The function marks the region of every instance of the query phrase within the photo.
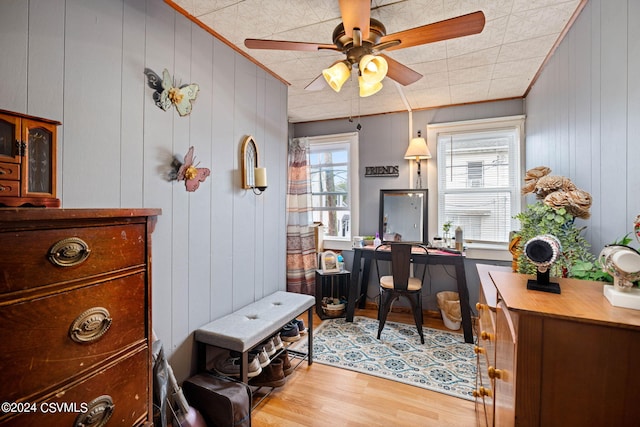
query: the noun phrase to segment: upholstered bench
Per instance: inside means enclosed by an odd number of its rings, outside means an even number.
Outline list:
[[[243,382],[248,383],[248,352],[260,343],[274,335],[289,322],[306,311],[308,312],[308,351],[307,356],[308,364],[312,364],[313,324],[313,314],[312,309],[315,305],[315,297],[308,295],[282,291],[278,291],[272,294],[241,308],[234,312],[208,323],[195,331],[195,339],[198,344],[198,365],[200,371],[206,370],[206,349],[208,345],[241,353],[240,378]]]

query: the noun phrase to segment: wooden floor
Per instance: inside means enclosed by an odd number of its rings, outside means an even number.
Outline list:
[[[309,366],[303,361],[288,378],[285,386],[275,389],[252,413],[252,427],[325,426],[335,427],[408,426],[443,426],[472,427],[476,425],[475,403],[397,382],[316,363]],[[413,324],[412,315],[404,313],[390,313],[388,320]],[[425,327],[445,329],[441,319],[425,316]],[[376,318],[376,312],[372,310],[357,310],[356,315]],[[316,316],[314,320],[314,326],[320,325],[321,320]]]

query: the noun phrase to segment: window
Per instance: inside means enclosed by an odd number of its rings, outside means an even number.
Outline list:
[[[442,226],[446,221],[452,221],[454,229],[459,225],[463,230],[465,241],[496,243],[508,243],[510,231],[517,228],[517,222],[513,217],[521,210],[521,146],[523,142],[524,116],[433,125],[428,126],[429,136],[437,141],[438,207],[438,234],[441,234]]]
[[[350,248],[351,236],[357,234],[358,226],[358,179],[357,175],[358,165],[358,133],[353,133],[313,137],[309,137],[310,157],[309,161],[311,184],[313,221],[322,223],[323,238],[326,248],[345,249]]]
[[[484,173],[483,166],[483,161],[467,161],[467,171],[468,187],[482,187]]]

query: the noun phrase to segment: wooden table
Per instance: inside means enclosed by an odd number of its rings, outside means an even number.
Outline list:
[[[455,254],[434,249],[430,249],[428,255],[416,251],[412,256],[412,262],[418,264],[441,265],[452,265],[455,269],[457,284],[461,307],[462,324],[465,342],[474,343],[472,330],[471,313],[469,303],[469,294],[466,282],[466,276],[464,266],[464,255],[457,253]],[[367,290],[371,265],[375,252],[373,246],[366,246],[362,248],[353,248],[354,253],[349,292],[346,321],[352,322],[356,301],[360,303],[359,307],[364,309],[365,298]],[[391,251],[378,251],[379,260],[391,260]],[[360,271],[362,271],[362,279],[360,279]]]

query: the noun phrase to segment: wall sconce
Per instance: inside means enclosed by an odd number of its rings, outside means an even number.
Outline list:
[[[255,168],[254,177],[255,175],[255,183],[253,189],[255,194],[262,194],[267,187],[267,181],[266,168],[262,167],[257,167],[259,168]],[[256,189],[258,190],[256,193]]]
[[[257,144],[251,135],[245,137],[242,143],[241,150],[242,185],[243,188],[252,190],[257,195],[261,194],[267,187],[267,183],[266,168],[262,167],[258,167],[258,151]]]
[[[407,160],[415,160],[417,164],[417,173],[416,188],[422,188],[421,173],[421,165],[420,161],[423,159],[429,159],[432,157],[429,150],[425,139],[421,137],[421,131],[418,131],[418,137],[411,139],[408,149],[406,151],[404,158]]]

